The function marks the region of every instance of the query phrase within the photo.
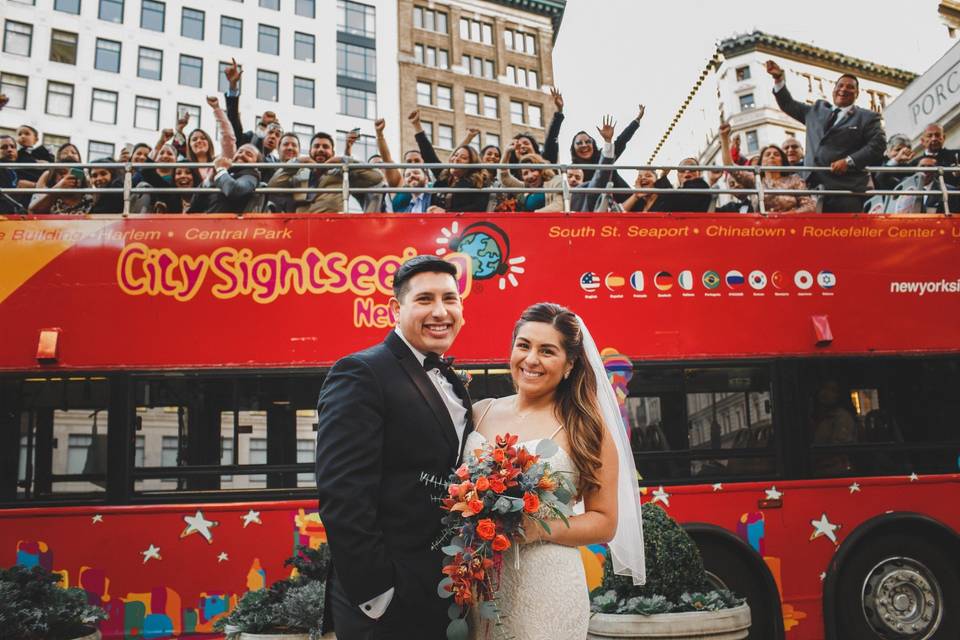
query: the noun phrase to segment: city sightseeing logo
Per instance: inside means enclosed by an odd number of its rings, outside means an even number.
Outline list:
[[[499,290],[505,290],[508,284],[515,288],[519,285],[518,276],[524,273],[526,269],[522,266],[527,260],[522,256],[511,256],[510,240],[506,232],[497,225],[487,222],[479,222],[467,225],[461,232],[459,221],[453,221],[449,228],[444,227],[435,241],[438,247],[434,252],[439,256],[445,256],[454,251],[470,257],[473,280],[497,279]]]
[[[747,286],[756,293],[762,293],[770,287],[781,295],[785,294],[791,274],[794,287],[799,292],[809,291],[816,284],[822,292],[832,291],[837,285],[837,275],[831,270],[820,270],[815,274],[807,269],[800,269],[794,272],[775,270],[768,276],[766,271],[756,269],[749,271],[746,276],[741,270],[731,269],[722,273],[716,270],[704,270],[698,278],[694,271],[685,268],[674,275],[674,271],[666,270],[651,271],[653,288],[661,294],[668,294],[676,286],[684,292],[693,292],[697,290],[696,283],[698,279],[704,292],[717,292],[722,289],[731,292],[740,292]],[[648,282],[643,270],[634,270],[627,278],[612,271],[603,276],[593,270],[580,274],[579,285],[586,294],[594,294],[603,286],[612,291],[628,283],[635,293],[645,295]]]

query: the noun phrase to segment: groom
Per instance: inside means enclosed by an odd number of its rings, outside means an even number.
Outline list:
[[[332,568],[327,584],[325,631],[335,627],[338,640],[397,639],[445,639],[448,601],[438,596],[443,554],[433,543],[442,535],[441,512],[434,496],[443,491],[423,480],[433,478],[444,482],[460,457],[464,440],[471,427],[470,402],[465,386],[442,356],[452,345],[462,325],[462,306],[454,265],[431,255],[411,257],[395,273],[390,307],[398,323],[381,344],[338,360],[327,377],[319,397],[316,471],[321,519],[326,528],[332,556]]]

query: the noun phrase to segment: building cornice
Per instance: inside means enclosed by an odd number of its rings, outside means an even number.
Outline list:
[[[783,37],[769,34],[759,31],[723,40],[718,46],[719,51],[728,58],[754,51],[769,53],[800,62],[807,63],[841,72],[853,73],[859,77],[879,82],[902,89],[917,77],[916,73],[879,64]]]
[[[566,0],[488,0],[488,1],[520,10],[530,12],[544,16],[550,19],[553,26],[553,32],[552,37],[555,42],[565,10]]]

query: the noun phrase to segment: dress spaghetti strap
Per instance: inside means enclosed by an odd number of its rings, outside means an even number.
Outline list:
[[[475,431],[479,430],[479,428],[483,420],[496,401],[494,398],[491,402],[489,402],[477,421],[474,427]]]
[[[563,429],[563,425],[561,423],[553,432],[548,438],[548,439],[552,439]]]

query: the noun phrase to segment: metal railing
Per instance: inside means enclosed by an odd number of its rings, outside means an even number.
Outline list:
[[[255,194],[333,193],[342,195],[343,212],[348,212],[351,195],[361,194],[434,193],[487,193],[491,194],[534,193],[560,193],[563,201],[563,212],[571,213],[570,204],[574,193],[587,195],[644,194],[724,195],[757,197],[757,213],[767,216],[766,195],[854,196],[868,198],[875,196],[928,196],[935,191],[941,195],[945,215],[950,215],[950,197],[960,195],[958,191],[949,189],[945,174],[952,173],[960,177],[960,168],[936,166],[928,167],[878,166],[865,168],[866,173],[891,173],[907,176],[919,173],[936,173],[937,189],[890,190],[870,189],[861,192],[835,189],[770,189],[765,186],[762,179],[765,172],[790,173],[831,172],[831,167],[781,166],[657,165],[496,163],[492,164],[432,163],[363,163],[357,162],[323,163],[238,163],[235,167],[279,170],[304,169],[340,170],[342,177],[341,186],[332,187],[256,187]],[[553,170],[561,174],[561,184],[557,187],[509,187],[496,183],[480,188],[436,187],[391,187],[385,184],[373,187],[351,187],[350,171],[370,168],[380,170],[416,168],[438,172],[444,169],[487,169],[497,178],[500,170],[523,169]],[[612,173],[624,170],[675,171],[752,173],[755,180],[754,188],[659,188],[615,187],[610,179],[605,186],[570,186],[568,172],[573,169],[599,171]],[[70,169],[74,168],[119,170],[123,172],[123,187],[68,189],[71,194],[123,194],[123,216],[129,215],[131,199],[138,194],[220,194],[220,188],[195,186],[188,188],[133,185],[133,174],[140,169],[215,169],[213,163],[180,162],[168,163],[97,162],[93,163],[27,163],[0,163],[0,169],[25,170]],[[60,193],[66,190],[49,186],[42,188],[16,188],[0,189],[0,195]]]

